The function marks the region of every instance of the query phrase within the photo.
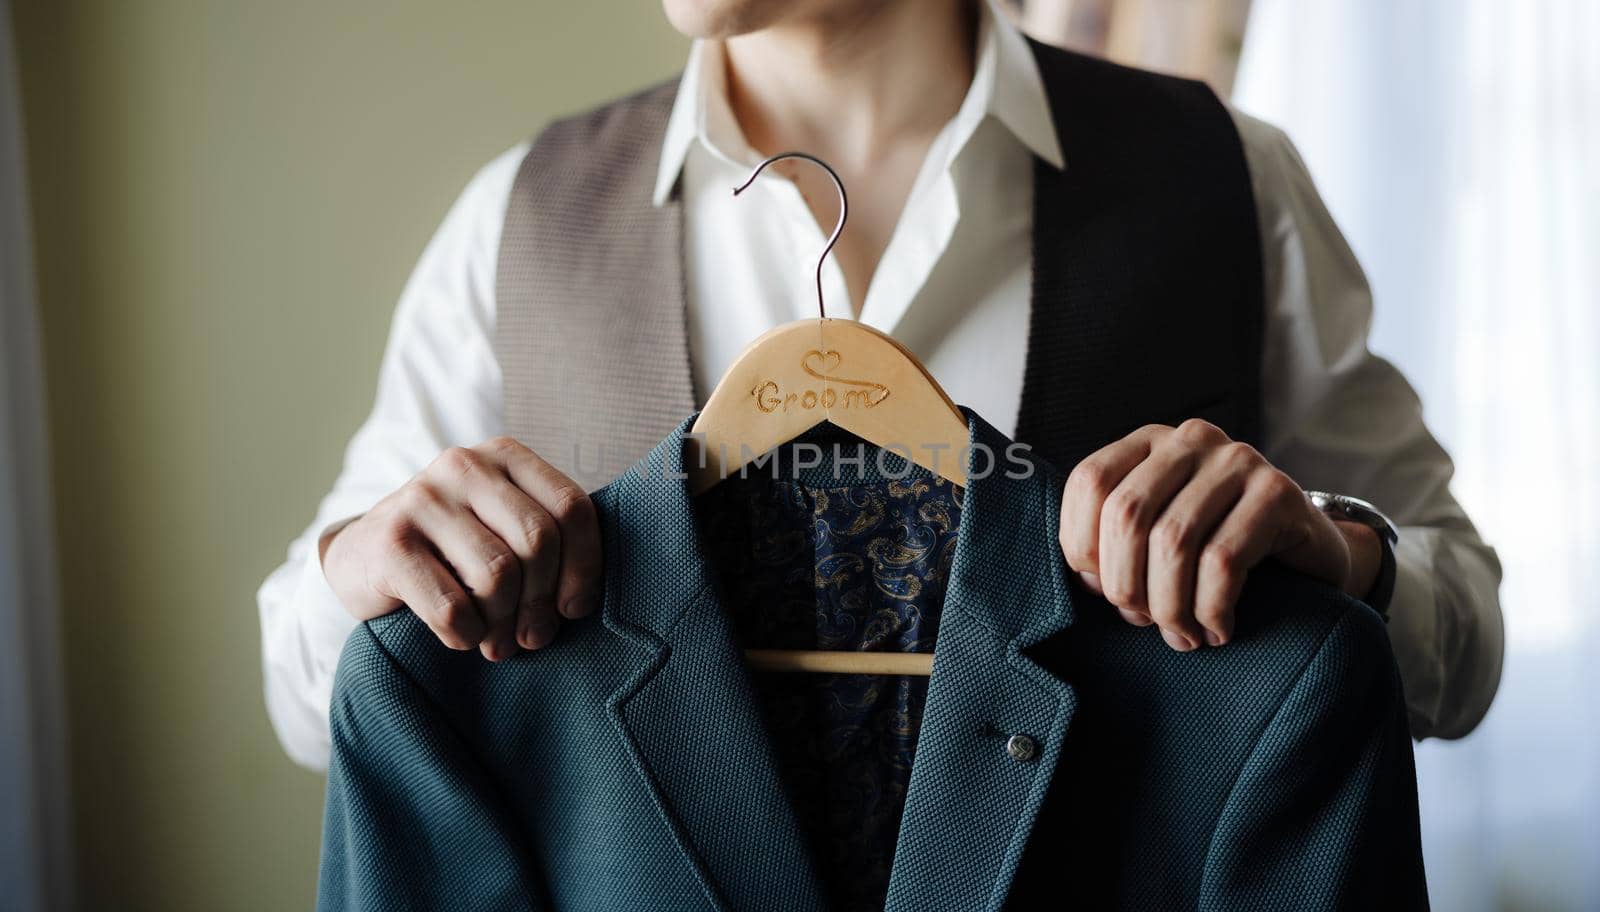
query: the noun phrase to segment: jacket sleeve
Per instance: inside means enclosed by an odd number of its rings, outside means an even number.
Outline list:
[[[366,624],[353,632],[338,667],[330,719],[331,751],[317,907],[324,910],[387,910],[463,908],[530,911],[540,907],[519,851],[496,813],[491,790],[464,744],[432,701],[387,652]]]
[[[1428,903],[1421,850],[1414,763],[1399,678],[1383,622],[1365,606],[1352,606],[1331,628],[1246,759],[1218,821],[1206,859],[1198,906],[1204,910],[1302,909],[1426,909]]]

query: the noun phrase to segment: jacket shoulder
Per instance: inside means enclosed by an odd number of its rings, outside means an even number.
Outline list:
[[[1290,655],[1305,661],[1330,646],[1388,655],[1391,651],[1386,627],[1378,614],[1367,605],[1332,586],[1287,568],[1274,561],[1267,561],[1253,570],[1239,601],[1239,635],[1274,641]]]
[[[1293,609],[1326,624],[1326,633],[1318,639],[1303,638],[1297,643],[1306,657],[1303,668],[1294,683],[1297,689],[1314,693],[1338,694],[1348,697],[1359,694],[1378,699],[1380,703],[1399,705],[1400,679],[1387,627],[1377,612],[1364,603],[1330,586],[1307,580],[1299,584],[1303,587],[1314,586],[1324,591],[1319,602]]]
[[[341,723],[399,699],[409,699],[410,685],[407,679],[417,670],[425,672],[446,657],[434,655],[436,650],[449,651],[409,609],[402,609],[358,624],[348,637],[339,659],[332,688],[332,720],[336,733]]]
[[[1386,629],[1375,611],[1332,587],[1270,561],[1253,569],[1236,603],[1234,633],[1227,645],[1180,653],[1167,646],[1154,627],[1137,627],[1125,622],[1105,599],[1074,585],[1075,624],[1054,641],[1042,645],[1041,658],[1077,686],[1086,703],[1117,707],[1131,718],[1162,719],[1178,742],[1215,749],[1211,768],[1220,769],[1236,761],[1297,690],[1337,694],[1365,693],[1382,704],[1398,699],[1399,685]]]
[[[388,713],[396,709],[395,702],[427,701],[466,731],[494,725],[478,709],[489,706],[506,707],[532,701],[551,708],[583,704],[600,708],[630,666],[629,657],[597,616],[563,620],[560,634],[553,643],[535,652],[523,652],[499,662],[486,661],[476,650],[456,651],[443,643],[426,623],[406,607],[357,626],[347,641],[334,679],[333,698],[336,724],[339,712]]]

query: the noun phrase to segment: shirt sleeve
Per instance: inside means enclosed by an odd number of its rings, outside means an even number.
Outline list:
[[[492,350],[495,270],[502,223],[515,174],[528,148],[516,146],[484,167],[465,188],[424,251],[402,293],[393,318],[372,411],[347,445],[342,469],[309,526],[289,545],[286,561],[267,578],[258,591],[267,710],[282,744],[293,760],[312,769],[326,768],[329,752],[329,711],[334,671],[343,645],[356,623],[335,596],[322,572],[318,542],[323,532],[358,515],[419,472],[446,447],[477,444],[502,432],[501,375]]]
[[[1260,218],[1266,307],[1263,353],[1264,456],[1304,487],[1350,494],[1372,502],[1401,527],[1388,631],[1401,673],[1413,737],[1459,737],[1471,731],[1486,712],[1498,685],[1503,651],[1503,626],[1498,597],[1500,563],[1448,489],[1454,464],[1424,424],[1420,400],[1406,379],[1392,364],[1367,349],[1373,306],[1370,288],[1355,255],[1334,223],[1296,150],[1281,130],[1235,110]]]

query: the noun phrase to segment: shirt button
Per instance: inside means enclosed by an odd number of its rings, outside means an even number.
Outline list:
[[[1037,749],[1036,743],[1031,737],[1021,734],[1014,734],[1006,741],[1006,749],[1009,756],[1020,762],[1030,761],[1035,757]]]

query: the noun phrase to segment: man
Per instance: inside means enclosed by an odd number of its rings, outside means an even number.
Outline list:
[[[408,606],[447,644],[495,661],[541,647],[597,605],[600,542],[577,444],[585,431],[619,438],[625,466],[668,431],[614,404],[655,394],[683,416],[705,397],[737,353],[763,330],[814,313],[807,262],[836,218],[831,183],[801,163],[735,201],[728,193],[763,155],[799,148],[829,161],[842,174],[851,198],[850,221],[823,276],[829,315],[856,318],[896,335],[927,364],[952,397],[1070,470],[1061,511],[1061,549],[1084,585],[1105,595],[1129,624],[1152,625],[1173,649],[1227,648],[1244,574],[1267,557],[1340,587],[1386,611],[1415,736],[1460,737],[1483,716],[1499,681],[1499,566],[1447,489],[1452,470],[1405,379],[1365,349],[1371,294],[1301,163],[1279,131],[1240,114],[1191,85],[1033,47],[992,8],[968,0],[666,0],[668,18],[696,43],[681,81],[589,116],[579,128],[506,153],[475,176],[424,254],[397,310],[373,413],[351,442],[345,467],[314,521],[261,590],[268,708],[288,753],[309,767],[326,765],[332,675],[345,637],[357,622]],[[1382,508],[1401,528],[1391,548],[1374,513],[1321,511],[1302,488],[1353,494]],[[573,299],[603,288],[596,307],[663,300],[666,330],[646,317],[591,318]],[[556,400],[614,379],[632,399],[601,399],[614,407],[575,415]],[[565,244],[573,229],[596,221],[623,227],[593,243]]]

